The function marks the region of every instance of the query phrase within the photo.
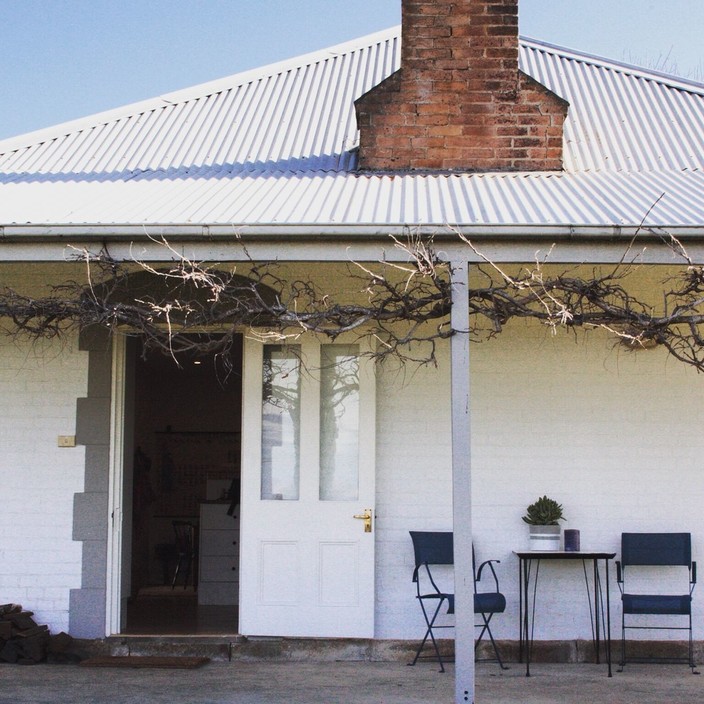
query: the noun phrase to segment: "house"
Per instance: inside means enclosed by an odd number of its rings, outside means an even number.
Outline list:
[[[207,365],[143,354],[140,336],[90,329],[48,338],[0,336],[0,469],[4,503],[0,521],[0,601],[21,603],[56,631],[91,640],[125,632],[140,592],[162,583],[173,518],[196,518],[208,540],[198,584],[228,630],[245,635],[372,639],[377,644],[418,639],[423,624],[413,598],[410,529],[453,529],[464,554],[473,539],[480,556],[497,558],[509,607],[493,632],[502,641],[516,641],[518,630],[517,562],[513,552],[526,547],[524,508],[543,493],[558,498],[585,548],[617,551],[622,530],[692,531],[698,557],[704,539],[700,376],[659,347],[632,351],[606,330],[557,334],[536,322],[513,321],[494,337],[474,346],[464,334],[436,342],[437,364],[406,368],[390,362],[373,363],[356,337],[330,342],[306,333],[284,346],[239,330],[226,383]],[[429,236],[454,268],[452,326],[467,329],[466,287],[485,258],[506,267],[548,258],[548,269],[578,271],[620,263],[637,233],[642,267],[633,279],[647,295],[681,263],[659,242],[663,233],[675,235],[697,263],[704,254],[704,85],[518,37],[516,3],[403,1],[403,46],[399,27],[315,53],[0,142],[0,279],[3,289],[38,298],[68,280],[87,282],[81,251],[108,252],[113,260],[162,266],[176,255],[249,273],[253,262],[278,261],[286,281],[309,276],[338,298],[357,295],[348,262],[408,261],[390,237]],[[591,637],[589,613],[574,606],[583,601],[583,584],[562,573],[544,588],[545,614],[537,624],[536,639],[571,643]],[[339,425],[325,418],[336,381],[299,369],[301,355],[316,369],[328,358],[355,369],[354,390]],[[223,517],[233,479],[242,483],[237,522]],[[465,651],[458,664],[458,682],[470,687],[473,666]],[[703,606],[696,598],[695,639],[702,641]],[[458,639],[472,639],[472,623],[458,623]],[[371,533],[364,530],[365,509],[372,514]],[[469,596],[459,588],[458,612]],[[485,69],[466,78],[473,63]],[[481,42],[498,36],[499,47]]]

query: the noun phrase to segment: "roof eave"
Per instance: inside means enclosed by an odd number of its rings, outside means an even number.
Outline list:
[[[440,240],[453,240],[460,234],[476,239],[524,239],[542,241],[610,239],[619,241],[633,237],[662,239],[663,234],[669,234],[681,239],[694,240],[704,239],[704,222],[700,225],[671,224],[654,227],[644,226],[640,223],[626,224],[469,224],[427,224],[417,223],[379,224],[291,224],[269,223],[247,224],[184,224],[168,223],[122,224],[16,224],[0,226],[0,261],[2,257],[2,243],[12,241],[37,242],[54,242],[69,239],[82,242],[95,241],[110,241],[189,240],[196,238],[205,240],[256,239],[279,240],[293,238],[299,241],[312,240],[371,239],[401,236],[411,233]]]

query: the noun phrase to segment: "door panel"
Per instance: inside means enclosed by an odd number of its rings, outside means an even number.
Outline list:
[[[260,540],[259,581],[259,602],[263,605],[295,605],[299,600],[299,593],[298,589],[301,579],[301,570],[298,543],[293,541],[274,541]]]
[[[364,521],[354,517],[374,508],[375,448],[375,381],[372,363],[355,347],[347,345],[321,345],[312,336],[292,348],[268,348],[252,339],[245,342],[242,495],[240,627],[242,634],[333,637],[372,637],[374,633],[374,531],[365,532]],[[297,367],[291,356],[292,349],[302,363]]]
[[[359,591],[357,581],[357,576],[359,569],[359,545],[354,542],[321,542],[319,546],[319,583],[320,604],[327,606],[335,606],[356,607],[359,603]]]

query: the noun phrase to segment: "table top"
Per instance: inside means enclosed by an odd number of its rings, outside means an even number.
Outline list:
[[[521,560],[543,559],[547,560],[592,559],[613,559],[617,553],[612,552],[594,551],[513,551]]]

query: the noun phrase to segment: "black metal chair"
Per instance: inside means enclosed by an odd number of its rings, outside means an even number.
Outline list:
[[[695,673],[692,633],[692,593],[696,584],[696,563],[691,560],[691,533],[623,533],[621,543],[621,560],[616,562],[618,583],[622,601],[622,640],[620,670],[629,662],[649,662],[686,663]],[[687,657],[626,658],[626,630],[688,630],[689,641]],[[670,570],[659,570],[658,575],[666,586],[653,593],[631,592],[627,581],[627,575],[633,583],[636,569],[649,567],[673,568]],[[680,618],[675,624],[684,622],[688,625],[650,625],[631,617],[650,615]],[[682,588],[675,593],[661,593],[665,589],[672,591],[671,583],[678,576],[671,573],[679,568],[686,568],[688,575],[688,584],[684,585],[684,573],[682,577]],[[648,574],[647,579],[652,583],[656,575]]]
[[[188,585],[189,579],[192,575],[194,590],[197,585],[197,548],[196,529],[194,524],[190,522],[174,520],[172,523],[175,535],[175,542],[177,553],[176,565],[172,579],[172,589],[175,588],[182,567],[184,571],[184,590]]]
[[[438,579],[433,574],[432,568],[438,566],[452,566],[454,562],[453,533],[444,531],[411,531],[415,560],[412,580],[416,585],[416,597],[420,605],[426,625],[425,634],[410,665],[415,665],[418,660],[424,658],[436,658],[440,666],[440,672],[444,672],[444,662],[452,662],[452,656],[442,656],[435,635],[435,630],[454,628],[454,623],[438,623],[438,618],[444,614],[453,615],[455,611],[455,597],[453,592],[442,589]],[[490,621],[494,614],[504,612],[506,605],[505,597],[499,591],[499,583],[492,563],[500,561],[491,559],[480,564],[479,568],[475,570],[474,553],[473,549],[474,591],[474,614],[481,614],[481,623],[474,625],[481,629],[479,636],[475,641],[475,654],[484,634],[488,635],[493,646],[497,661],[502,669],[507,669],[503,664],[497,646],[490,629]],[[495,591],[477,592],[477,584],[485,567],[494,575]],[[429,639],[432,645],[434,654],[421,655]]]
[[[506,611],[506,600],[504,595],[500,592],[499,581],[494,568],[494,563],[500,564],[500,560],[487,560],[481,563],[477,569],[476,565],[475,556],[473,547],[474,597],[474,613],[481,616],[482,622],[475,626],[482,629],[475,643],[475,655],[485,633],[489,638],[497,661],[501,669],[509,669],[503,663],[499,650],[490,628],[490,622],[494,615]],[[490,571],[493,579],[494,587],[493,591],[477,592],[477,583],[481,581],[482,573],[486,567]]]
[[[415,665],[419,659],[435,657],[440,665],[440,672],[445,672],[444,663],[433,630],[453,628],[455,623],[438,624],[437,620],[444,606],[447,606],[446,614],[454,614],[454,593],[442,590],[438,585],[431,568],[440,565],[454,565],[453,532],[432,532],[410,531],[414,549],[415,560],[412,580],[416,585],[416,597],[420,605],[426,625],[426,632],[410,665]],[[434,655],[422,656],[421,654],[429,638],[434,650]],[[452,656],[446,656],[445,661],[452,661]]]

